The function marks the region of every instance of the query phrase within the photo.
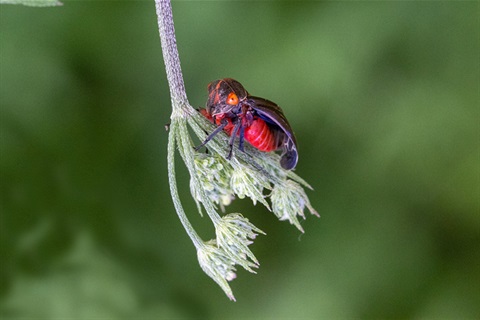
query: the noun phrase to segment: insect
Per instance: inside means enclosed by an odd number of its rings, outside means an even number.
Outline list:
[[[203,146],[223,129],[230,137],[229,142],[230,149],[227,159],[231,159],[235,137],[239,136],[239,149],[244,152],[244,140],[248,141],[251,145],[260,150],[266,152],[278,150],[282,150],[280,163],[283,168],[289,170],[296,166],[298,159],[297,145],[293,131],[279,106],[273,102],[262,98],[251,96],[239,82],[229,77],[211,82],[208,86],[209,95],[206,108],[199,110],[205,117],[218,126],[196,150]]]

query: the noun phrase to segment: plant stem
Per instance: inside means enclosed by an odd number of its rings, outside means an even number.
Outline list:
[[[182,111],[184,107],[189,105],[185,90],[184,84],[176,42],[171,4],[169,0],[155,0],[156,10],[163,55],[171,97],[172,107],[172,121],[169,132],[167,157],[168,167],[168,174],[171,196],[178,216],[182,224],[195,246],[197,250],[204,245],[202,240],[195,231],[188,219],[181,203],[176,182],[174,157],[176,140],[183,134],[179,131],[180,121],[186,121],[183,119],[178,119],[183,115]],[[180,143],[178,147],[182,147]]]
[[[188,219],[186,215],[182,205],[178,193],[178,189],[176,184],[175,169],[174,157],[175,151],[175,142],[177,134],[178,126],[178,119],[174,119],[171,126],[171,130],[169,135],[168,144],[167,160],[168,164],[168,175],[171,195],[174,203],[175,209],[179,218],[187,233],[191,239],[194,244],[195,248],[198,250],[199,247],[203,246],[203,242],[196,232],[191,224]]]
[[[172,102],[172,106],[174,110],[183,106],[189,104],[185,90],[176,41],[172,10],[170,0],[155,0],[156,10],[162,50]]]

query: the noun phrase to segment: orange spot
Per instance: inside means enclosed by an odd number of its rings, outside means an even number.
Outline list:
[[[226,103],[230,105],[237,105],[239,101],[237,95],[234,93],[232,92],[228,95]]]

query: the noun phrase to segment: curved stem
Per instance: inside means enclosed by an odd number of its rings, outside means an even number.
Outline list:
[[[176,140],[179,139],[179,125],[177,117],[182,115],[180,112],[184,106],[189,106],[185,89],[176,42],[173,19],[171,4],[169,0],[155,0],[156,9],[163,56],[165,65],[172,103],[172,121],[169,132],[167,158],[168,164],[168,177],[172,199],[178,216],[187,233],[197,249],[203,245],[203,241],[198,235],[189,221],[186,215],[180,200],[176,183],[174,157]]]
[[[190,142],[188,133],[186,123],[180,123],[179,130],[179,139],[178,143],[179,147],[183,152],[181,152],[181,156],[182,156],[190,175],[193,180],[195,187],[201,195],[203,205],[208,215],[216,227],[216,225],[220,222],[221,218],[216,211],[210,199],[206,195],[204,190],[195,171],[194,156],[193,146]],[[179,120],[180,122],[183,120]]]
[[[175,149],[175,142],[177,134],[178,126],[178,122],[174,119],[171,125],[171,130],[169,135],[168,144],[167,158],[168,166],[168,176],[171,194],[177,214],[187,233],[191,239],[197,249],[203,245],[203,241],[201,239],[195,231],[193,227],[189,221],[186,215],[180,200],[178,193],[178,189],[176,184],[175,169],[174,159]]]

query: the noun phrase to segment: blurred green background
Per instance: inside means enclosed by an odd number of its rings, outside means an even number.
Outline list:
[[[241,270],[231,285],[238,302],[230,302],[218,286],[200,270],[195,251],[174,212],[167,184],[165,123],[169,122],[170,105],[153,1],[65,1],[63,8],[0,7],[0,215],[1,264],[0,277],[0,318],[5,319],[146,319],[186,318],[230,319],[411,318],[478,318],[480,314],[480,8],[479,2],[173,2],[173,6],[180,56],[190,102],[195,106],[204,106],[208,81],[230,76],[242,82],[250,93],[273,100],[282,106],[296,133],[301,153],[296,172],[316,189],[307,193],[322,219],[309,216],[302,224],[306,232],[303,236],[295,228],[249,200],[236,200],[227,212],[241,212],[268,235],[258,237],[252,249],[261,264],[257,276]],[[181,194],[188,214],[204,239],[213,238],[213,228],[207,218],[200,218],[191,200],[185,167],[177,165]]]

